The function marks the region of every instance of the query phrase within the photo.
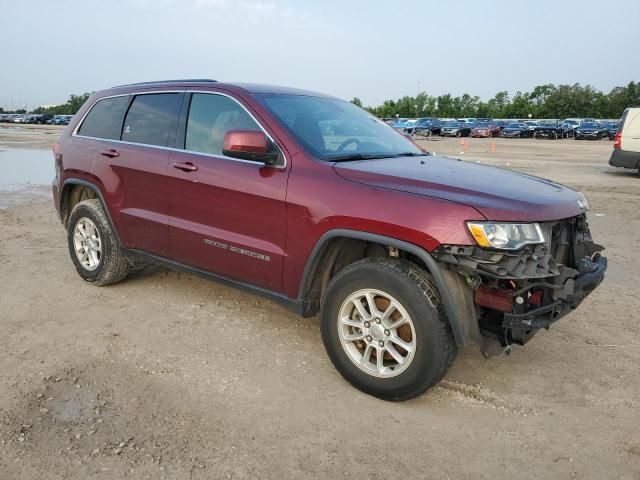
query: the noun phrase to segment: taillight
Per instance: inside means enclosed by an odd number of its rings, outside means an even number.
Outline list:
[[[57,142],[53,144],[54,162],[55,166],[56,178],[60,179],[61,167],[61,163],[60,144]]]
[[[621,133],[619,132],[617,132],[614,138],[613,148],[616,149],[621,149]]]

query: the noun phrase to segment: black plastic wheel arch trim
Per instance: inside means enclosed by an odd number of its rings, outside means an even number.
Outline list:
[[[69,185],[80,185],[89,188],[95,192],[102,204],[113,232],[120,245],[122,244],[112,219],[108,205],[105,201],[101,189],[95,184],[85,180],[74,178],[69,178],[64,181],[59,193],[58,204],[58,211],[61,215],[62,209],[63,193],[65,192],[65,188]]]
[[[325,233],[318,239],[306,264],[302,276],[298,298],[298,304],[306,305],[310,302],[304,297],[310,283],[311,277],[324,247],[328,241],[334,238],[349,238],[367,241],[393,247],[405,251],[414,255],[422,261],[434,280],[442,301],[457,345],[461,347],[473,342],[473,339],[468,338],[463,327],[465,319],[460,316],[455,306],[455,302],[449,290],[441,269],[436,260],[424,249],[414,244],[393,238],[368,232],[345,229],[335,229]]]

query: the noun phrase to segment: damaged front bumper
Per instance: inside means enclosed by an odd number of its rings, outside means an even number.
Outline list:
[[[540,225],[545,229],[546,244],[528,246],[516,251],[504,251],[471,246],[442,245],[434,252],[434,256],[443,267],[465,284],[471,308],[466,308],[468,320],[468,331],[477,329],[477,335],[473,335],[475,341],[482,336],[483,352],[490,355],[488,345],[497,342],[500,348],[494,350],[502,351],[514,343],[523,345],[542,328],[546,328],[576,308],[603,280],[607,267],[607,259],[599,253],[605,248],[594,243],[591,237],[585,215]]]
[[[564,290],[567,295],[563,298],[558,298],[545,305],[540,306],[524,313],[504,313],[502,328],[513,328],[534,329],[547,328],[553,323],[577,307],[603,280],[607,267],[607,258],[597,254],[593,261],[589,260],[585,271],[572,279],[567,280],[568,284]]]

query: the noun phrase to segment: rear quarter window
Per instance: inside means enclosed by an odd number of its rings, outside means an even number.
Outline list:
[[[627,108],[623,113],[618,126],[617,133],[622,133],[626,118],[629,112],[629,111]]]
[[[163,94],[146,94],[136,96],[126,116],[122,133],[122,141],[161,146],[167,146],[170,133],[176,122],[179,105],[180,93],[165,93]]]
[[[130,96],[119,96],[98,100],[93,106],[84,120],[78,131],[79,135],[104,139],[119,140],[122,127],[123,119],[125,112],[130,100]]]

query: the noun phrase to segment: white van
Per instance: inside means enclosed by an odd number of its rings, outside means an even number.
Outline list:
[[[640,175],[640,108],[627,108],[623,114],[614,141],[614,149],[609,161],[609,164],[616,167],[621,167],[633,169],[638,169]]]

